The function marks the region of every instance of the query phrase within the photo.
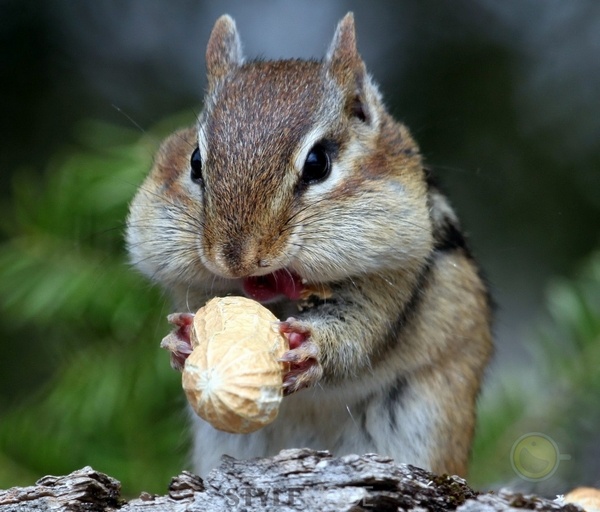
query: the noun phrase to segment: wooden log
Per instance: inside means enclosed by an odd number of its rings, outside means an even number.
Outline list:
[[[389,511],[439,512],[455,510],[461,512],[486,512],[527,510],[575,512],[581,510],[577,506],[507,491],[496,493],[479,493],[470,488],[464,480],[455,476],[437,475],[413,466],[394,463],[391,459],[374,454],[333,457],[327,452],[304,449],[283,450],[272,458],[238,460],[224,456],[221,465],[210,473],[205,480],[188,472],[183,472],[171,481],[166,495],[161,496],[142,493],[140,497],[127,502],[121,496],[121,486],[117,480],[87,467],[61,477],[46,476],[33,486],[0,491],[0,512],[78,511],[163,512],[218,512],[240,510],[247,512],[271,510],[278,511],[328,512]]]

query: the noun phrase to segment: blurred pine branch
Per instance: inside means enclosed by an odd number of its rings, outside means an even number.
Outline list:
[[[481,400],[478,431],[475,444],[470,480],[474,486],[500,484],[526,487],[537,492],[560,493],[578,485],[598,486],[600,470],[600,410],[597,403],[600,392],[600,250],[590,255],[573,278],[555,278],[549,284],[547,290],[547,313],[526,341],[532,352],[534,364],[530,367],[517,367],[513,373],[501,376],[499,385],[485,393]],[[555,475],[547,480],[532,484],[520,480],[511,467],[510,455],[513,444],[520,436],[532,432],[540,432],[551,437],[557,444],[561,453],[569,458],[561,462]]]
[[[1,225],[5,241],[0,247],[0,296],[2,329],[6,331],[3,349],[15,367],[11,378],[3,377],[3,408],[0,426],[0,488],[29,483],[47,473],[66,473],[87,463],[122,480],[126,492],[162,491],[171,476],[182,469],[186,451],[184,407],[178,375],[169,368],[168,355],[157,346],[167,329],[165,299],[127,264],[122,237],[128,202],[148,170],[158,141],[157,136],[145,135],[92,122],[79,131],[82,148],[57,157],[42,175],[22,172],[15,183],[13,204],[4,206]],[[22,393],[21,387],[31,388],[33,393]],[[35,372],[44,365],[43,377]]]

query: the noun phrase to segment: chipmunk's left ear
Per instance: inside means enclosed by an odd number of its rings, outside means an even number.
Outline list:
[[[237,30],[235,22],[229,15],[223,15],[216,21],[208,42],[206,53],[206,62],[208,78],[210,84],[217,80],[226,76],[243,63],[243,57],[240,39]]]
[[[333,75],[339,79],[349,74],[365,73],[365,66],[357,50],[354,17],[353,13],[349,12],[339,23],[336,30],[325,59],[326,64]]]

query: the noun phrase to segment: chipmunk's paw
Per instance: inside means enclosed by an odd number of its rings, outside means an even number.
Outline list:
[[[279,360],[289,364],[289,371],[284,375],[283,384],[284,394],[288,395],[304,388],[313,386],[321,379],[323,371],[319,359],[319,351],[318,347],[314,342],[310,341],[311,331],[309,324],[299,321],[294,318],[288,318],[287,320],[278,324],[280,332],[288,339],[290,348]]]
[[[187,313],[175,313],[168,316],[167,319],[170,323],[178,327],[165,337],[164,337],[161,343],[161,347],[170,351],[170,359],[171,365],[175,370],[182,371],[186,360],[192,351],[191,340],[190,336],[194,315]]]

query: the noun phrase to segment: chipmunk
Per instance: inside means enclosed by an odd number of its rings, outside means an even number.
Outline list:
[[[455,213],[432,179],[407,128],[391,117],[357,50],[353,14],[341,19],[324,60],[245,61],[234,19],[226,15],[216,21],[206,49],[208,89],[197,125],[174,133],[163,142],[150,173],[131,203],[126,236],[132,264],[171,293],[178,311],[193,312],[214,296],[242,293],[267,305],[282,320],[278,327],[289,339],[290,349],[283,358],[290,368],[284,379],[285,395],[277,420],[261,430],[247,435],[223,433],[195,417],[193,467],[201,476],[217,465],[223,453],[239,458],[273,455],[283,448],[302,447],[331,450],[335,455],[375,452],[440,473],[466,475],[475,421],[476,399],[492,349],[490,299],[477,266],[466,245]],[[190,313],[175,318],[182,349],[174,358],[181,364],[185,358]],[[330,293],[302,299],[303,291],[322,286]]]

